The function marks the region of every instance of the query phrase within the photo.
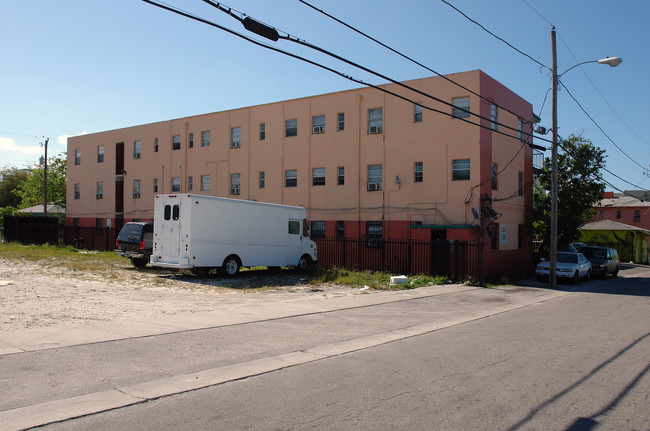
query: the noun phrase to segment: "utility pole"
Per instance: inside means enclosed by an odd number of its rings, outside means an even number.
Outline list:
[[[44,217],[47,218],[47,207],[48,203],[47,192],[47,170],[48,156],[47,152],[49,140],[49,138],[46,138],[44,145]]]
[[[556,42],[556,34],[555,27],[552,25],[551,32],[552,66],[552,161],[551,184],[551,211],[549,273],[549,288],[556,288],[557,247],[558,235],[558,150],[558,132],[557,109],[558,85],[557,63]]]

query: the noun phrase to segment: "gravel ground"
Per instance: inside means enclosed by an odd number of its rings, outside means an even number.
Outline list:
[[[343,286],[307,284],[306,280],[294,272],[245,271],[233,279],[226,279],[216,276],[198,277],[187,274],[175,274],[150,268],[137,270],[126,263],[103,276],[85,271],[65,271],[54,264],[45,265],[31,262],[0,259],[0,331],[45,327],[60,325],[80,325],[94,322],[210,311],[246,305],[311,300],[315,297],[326,298],[372,292]]]

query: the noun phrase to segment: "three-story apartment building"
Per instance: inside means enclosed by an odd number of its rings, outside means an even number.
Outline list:
[[[313,236],[367,236],[401,238],[482,239],[485,243],[483,261],[486,274],[525,272],[531,265],[531,240],[525,228],[532,210],[532,105],[480,70],[447,75],[466,89],[437,76],[404,83],[448,103],[435,101],[391,83],[382,87],[411,99],[414,104],[373,88],[362,88],[124,128],[70,138],[68,142],[68,170],[67,225],[119,228],[126,221],[152,219],[155,194],[192,193],[304,206],[312,223]]]

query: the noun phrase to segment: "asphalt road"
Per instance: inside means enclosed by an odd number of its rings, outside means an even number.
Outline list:
[[[634,266],[621,271],[619,279],[597,280],[553,292],[543,288],[461,289],[446,294],[213,328],[0,356],[0,383],[6,396],[0,397],[0,419],[34,411],[29,409],[84,394],[102,398],[112,388],[135,399],[113,408],[98,408],[84,416],[44,426],[45,430],[178,430],[223,430],[386,429],[593,430],[597,429],[650,430],[650,268]],[[236,373],[202,387],[191,382],[224,372]],[[259,366],[276,361],[281,357],[287,365]]]

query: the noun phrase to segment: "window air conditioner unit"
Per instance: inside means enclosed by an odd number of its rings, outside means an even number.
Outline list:
[[[103,197],[103,193],[97,193],[96,195],[96,199],[102,199]]]
[[[239,195],[240,193],[240,189],[238,188],[231,188],[230,190],[230,194],[233,195]]]
[[[368,191],[374,191],[381,190],[382,188],[380,183],[368,183]]]
[[[135,159],[139,159],[141,157],[141,153],[133,153],[133,158]]]
[[[133,198],[140,198],[140,192],[134,192],[133,194]]]
[[[369,126],[369,134],[377,134],[382,133],[383,129],[382,130],[382,126]]]
[[[324,130],[323,126],[313,126],[313,134],[318,134],[323,133]]]
[[[241,142],[239,141],[232,141],[231,144],[231,148],[240,148],[241,144]]]

